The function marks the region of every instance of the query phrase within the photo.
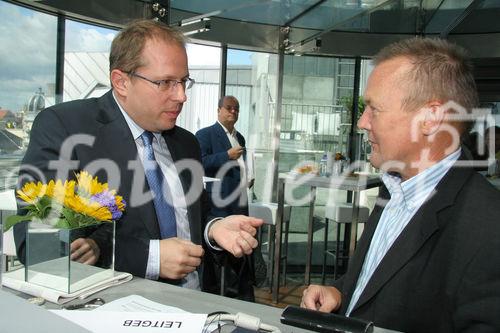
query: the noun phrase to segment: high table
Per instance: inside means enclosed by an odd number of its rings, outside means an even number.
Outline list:
[[[359,209],[359,192],[368,189],[380,186],[382,183],[378,175],[372,174],[366,174],[342,175],[327,177],[319,176],[308,174],[285,173],[279,175],[278,184],[278,200],[277,218],[275,230],[274,257],[274,263],[271,268],[272,284],[272,298],[274,303],[278,303],[279,289],[279,281],[281,257],[281,244],[283,217],[283,209],[285,201],[285,185],[302,186],[310,186],[309,209],[308,232],[305,277],[305,285],[310,284],[310,277],[312,254],[313,230],[314,203],[316,195],[316,188],[321,188],[345,190],[349,191],[353,193],[352,203],[353,207],[352,223],[350,228],[349,251],[349,258],[353,254],[356,244]]]
[[[145,279],[135,277],[130,282],[110,288],[92,295],[91,297],[99,297],[108,302],[133,294],[139,295],[156,302],[163,304],[177,307],[192,313],[210,313],[216,311],[225,311],[231,313],[241,312],[261,318],[262,322],[278,327],[282,333],[302,333],[310,331],[286,325],[280,323],[280,316],[282,309],[260,304],[252,303],[179,287]],[[19,327],[19,321],[26,322],[30,315],[25,309],[16,308],[15,302],[5,303],[9,300],[1,295],[4,293],[0,291],[0,323],[0,330],[10,327]],[[37,332],[64,332],[54,325],[53,329],[49,331],[45,327],[41,327],[42,323],[37,323]],[[43,305],[47,309],[58,309],[62,306],[47,302]],[[25,294],[4,288],[4,292],[8,291],[22,298],[31,297]],[[373,332],[381,333],[394,332],[376,327]],[[247,330],[237,329],[232,332],[250,332]],[[82,303],[78,300],[66,304]],[[35,308],[33,312],[41,312]],[[44,324],[51,325],[50,321]],[[228,332],[227,328],[222,332]]]

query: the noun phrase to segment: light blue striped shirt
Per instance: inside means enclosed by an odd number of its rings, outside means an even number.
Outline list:
[[[410,221],[426,200],[430,199],[435,191],[435,188],[439,182],[457,160],[461,152],[460,148],[439,162],[406,181],[402,182],[400,177],[393,174],[386,173],[382,175],[382,180],[387,188],[391,196],[383,211],[375,231],[353,294],[347,310],[346,315],[349,316],[351,312],[371,278],[373,274],[385,255]]]

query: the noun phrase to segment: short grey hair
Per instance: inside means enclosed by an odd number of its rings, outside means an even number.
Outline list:
[[[408,58],[413,66],[406,76],[402,83],[407,85],[408,94],[403,102],[403,107],[409,111],[418,109],[434,98],[444,103],[454,101],[466,109],[469,114],[479,104],[479,100],[473,74],[473,67],[465,49],[442,39],[415,37],[396,42],[385,47],[374,57],[375,66],[385,61],[400,57]]]

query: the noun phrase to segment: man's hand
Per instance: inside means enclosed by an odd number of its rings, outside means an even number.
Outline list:
[[[172,238],[160,240],[160,277],[171,279],[180,279],[185,277],[190,273],[196,270],[196,268],[200,265],[204,251],[201,245],[197,245],[187,240],[174,237]]]
[[[258,244],[257,240],[254,237],[256,233],[256,228],[263,224],[263,220],[242,215],[231,215],[221,220],[214,222],[209,231],[209,239],[213,240],[221,247],[236,257],[242,257],[244,254],[249,255]]]
[[[301,307],[316,310],[323,312],[331,312],[336,310],[340,307],[342,298],[341,292],[334,287],[330,287],[317,285],[311,285],[303,291],[303,295],[301,303]]]
[[[98,246],[94,240],[89,238],[79,238],[71,243],[70,247],[71,253],[71,257],[70,255],[71,260],[76,261],[80,263],[91,265],[95,264],[99,258],[100,254],[100,250]]]
[[[244,150],[244,148],[240,146],[236,147],[234,147],[228,150],[227,152],[230,160],[236,160],[243,154]]]

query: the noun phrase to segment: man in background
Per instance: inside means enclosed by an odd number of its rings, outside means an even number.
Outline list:
[[[205,172],[205,176],[215,178],[220,177],[220,182],[207,182],[206,188],[212,203],[211,209],[213,214],[223,216],[238,214],[248,215],[248,204],[247,189],[253,185],[253,179],[248,179],[246,164],[246,157],[245,138],[236,130],[235,125],[238,120],[240,109],[238,100],[233,96],[224,96],[219,100],[217,113],[218,119],[214,125],[199,130],[196,135],[201,147],[202,161]]]
[[[253,185],[253,179],[248,179],[246,164],[245,138],[236,130],[235,125],[238,120],[240,109],[239,101],[233,96],[224,96],[219,100],[217,112],[218,120],[214,125],[199,130],[196,135],[200,145],[205,176],[218,179],[218,181],[206,183],[207,192],[210,199],[211,211],[215,216],[227,216],[237,214],[248,215],[248,204],[247,189]],[[226,295],[252,301],[254,300],[253,290],[254,276],[253,261],[252,256],[246,256],[242,259],[232,260],[227,266],[232,268],[226,271],[227,274],[224,289]]]
[[[380,192],[378,202],[367,223],[345,275],[330,286],[309,286],[304,292],[301,306],[326,312],[334,312],[371,321],[377,326],[405,332],[500,332],[500,219],[500,193],[482,176],[473,170],[466,155],[460,145],[460,136],[468,131],[469,119],[459,117],[468,114],[479,104],[471,66],[462,49],[444,40],[423,38],[411,38],[385,47],[374,59],[375,67],[370,75],[364,95],[366,108],[357,125],[366,131],[372,148],[370,163],[382,171],[383,186]]]

